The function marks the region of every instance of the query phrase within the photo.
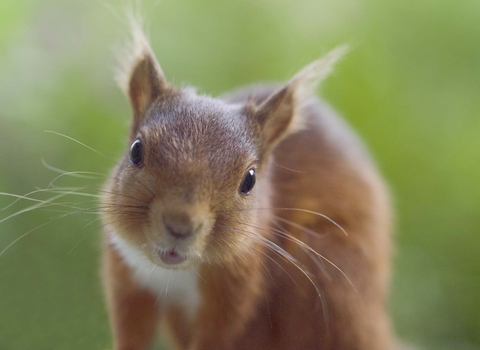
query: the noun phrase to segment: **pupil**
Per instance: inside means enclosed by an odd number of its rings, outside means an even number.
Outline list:
[[[246,195],[250,194],[251,190],[252,190],[255,184],[256,179],[255,177],[255,173],[254,169],[250,169],[247,173],[241,185],[240,192],[241,190],[241,193]]]
[[[136,140],[132,145],[131,148],[130,159],[132,163],[136,166],[140,166],[143,160],[142,144],[141,144],[140,140]]]

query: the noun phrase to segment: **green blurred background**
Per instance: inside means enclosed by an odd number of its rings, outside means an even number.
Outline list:
[[[397,207],[397,248],[392,285],[391,308],[398,336],[425,349],[480,349],[480,49],[480,2],[476,0],[448,1],[308,0],[184,1],[166,0],[142,3],[153,47],[168,77],[178,83],[188,83],[212,95],[251,82],[287,79],[298,69],[340,43],[351,43],[353,50],[324,85],[321,94],[337,108],[368,143],[391,187]],[[71,171],[91,171],[106,174],[113,163],[74,142],[43,130],[52,130],[76,138],[114,159],[122,153],[130,112],[129,106],[112,79],[116,52],[127,35],[123,9],[130,3],[108,1],[2,0],[0,4],[0,192],[21,194],[47,186],[58,175],[41,163]],[[98,272],[100,225],[95,215],[72,215],[55,220],[61,214],[51,207],[5,219],[35,202],[22,201],[0,213],[0,252],[25,233],[46,222],[50,222],[22,238],[0,256],[0,349],[110,349],[110,336]],[[104,179],[57,179],[59,186],[98,186]],[[14,198],[0,195],[0,207],[6,207]],[[64,201],[77,202],[87,201],[93,198],[72,197]]]

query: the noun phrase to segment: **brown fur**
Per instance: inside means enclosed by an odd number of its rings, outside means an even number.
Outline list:
[[[118,253],[107,244],[105,244],[104,255],[103,273],[105,289],[108,296],[108,302],[114,339],[114,349],[147,349],[155,332],[159,311],[157,308],[154,296],[138,287],[131,278],[128,268],[124,263]]]
[[[142,167],[133,166],[126,155],[109,180],[103,200],[107,235],[117,234],[139,249],[154,264],[165,266],[159,257],[159,249],[172,247],[188,256],[186,262],[172,268],[198,268],[201,303],[193,319],[189,321],[180,305],[167,305],[165,309],[159,308],[155,296],[137,285],[128,266],[107,239],[104,245],[104,278],[113,331],[115,349],[146,349],[151,342],[161,312],[164,316],[177,349],[354,349],[383,350],[392,348],[390,324],[385,305],[390,267],[390,212],[387,191],[369,156],[355,136],[326,106],[304,92],[307,81],[324,76],[317,69],[329,59],[309,66],[283,87],[262,86],[243,89],[216,100],[167,85],[151,49],[147,45],[130,67],[129,91],[134,117],[129,143],[140,137],[145,151]],[[257,172],[257,183],[249,196],[238,195],[238,188],[246,171],[254,166]],[[164,228],[169,221],[189,232],[189,237],[180,240],[169,235]]]

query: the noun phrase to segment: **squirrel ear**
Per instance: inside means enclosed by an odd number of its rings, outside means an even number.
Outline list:
[[[142,118],[145,113],[154,101],[162,92],[166,88],[166,84],[163,73],[160,68],[152,52],[145,52],[145,54],[141,59],[140,57],[134,66],[133,65],[128,85],[128,93],[134,112],[135,118]]]
[[[303,121],[301,116],[298,112],[302,105],[318,86],[331,72],[335,63],[347,52],[347,46],[342,46],[333,50],[322,58],[308,65],[295,75],[288,83],[268,97],[257,109],[255,115],[257,122],[260,124],[263,136],[263,146],[266,151],[270,150],[282,139],[289,134],[302,128]]]
[[[138,21],[131,19],[132,35],[133,40],[128,51],[123,53],[121,59],[121,70],[118,75],[117,79],[124,92],[130,99],[135,119],[137,122],[143,118],[145,113],[158,96],[168,88],[163,72]]]

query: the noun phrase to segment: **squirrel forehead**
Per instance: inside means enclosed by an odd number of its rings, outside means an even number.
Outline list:
[[[209,167],[213,166],[218,169],[242,166],[256,157],[256,147],[254,133],[254,128],[249,128],[248,117],[240,105],[227,104],[220,100],[194,95],[175,100],[159,100],[151,109],[140,132],[146,139],[147,144],[158,160],[166,161],[172,165],[185,166],[184,162],[191,164],[199,163]]]
[[[158,132],[167,134],[174,133],[178,133],[178,136],[188,136],[194,138],[200,135],[221,137],[226,136],[233,137],[237,135],[241,137],[245,135],[246,120],[246,116],[241,105],[237,105],[227,104],[220,100],[201,96],[190,96],[186,94],[173,99],[160,99],[152,107],[146,119],[146,127],[157,129]]]

